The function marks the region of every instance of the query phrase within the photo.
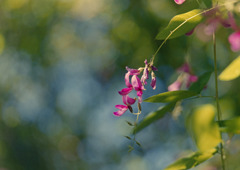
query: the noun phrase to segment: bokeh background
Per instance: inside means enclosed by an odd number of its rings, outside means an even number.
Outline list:
[[[144,66],[143,60],[150,58],[154,54],[161,42],[154,39],[160,28],[166,26],[170,19],[175,15],[197,7],[196,2],[189,0],[184,8],[175,4],[173,0],[45,0],[0,0],[0,149],[0,170],[7,170],[50,170],[55,169],[64,170],[69,169],[130,170],[162,169],[181,156],[187,155],[196,149],[185,127],[185,120],[187,116],[196,105],[215,102],[211,99],[199,99],[188,101],[180,106],[175,113],[170,113],[162,119],[140,132],[136,137],[143,147],[135,146],[132,152],[128,154],[128,145],[132,145],[131,141],[123,137],[130,133],[132,129],[125,121],[135,122],[136,117],[127,112],[121,117],[114,117],[113,112],[117,110],[113,107],[122,102],[118,91],[125,86],[124,82],[125,66],[136,68]],[[194,73],[198,75],[213,68],[211,38],[200,31],[189,37],[185,36],[168,41],[158,54],[154,65],[158,68],[157,77],[157,87],[155,91],[148,87],[144,93],[143,98],[162,92],[167,91],[167,86],[177,78],[176,69],[186,61],[190,63]],[[234,81],[220,84],[221,104],[225,118],[230,118],[240,110],[239,105],[240,97],[238,89],[239,79]],[[231,52],[226,36],[232,31],[219,27],[218,42],[219,71],[223,69],[237,54]],[[233,156],[228,158],[229,166],[237,167],[237,158],[240,153],[238,140],[234,140],[228,145],[228,152]],[[157,104],[143,103],[140,120],[151,111],[155,110],[163,104]],[[219,166],[219,155],[214,158],[198,168],[214,170]],[[214,96],[214,81],[211,77],[208,87],[203,93]]]

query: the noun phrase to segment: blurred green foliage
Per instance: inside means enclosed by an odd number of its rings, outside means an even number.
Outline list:
[[[0,135],[0,169],[22,169],[26,170],[41,169],[156,169],[160,166],[164,167],[174,159],[187,150],[191,149],[183,122],[173,120],[172,116],[166,116],[163,121],[157,122],[151,127],[144,128],[139,135],[143,149],[135,152],[132,156],[128,155],[126,147],[128,144],[121,135],[129,131],[129,127],[124,126],[120,120],[112,116],[112,107],[122,99],[116,93],[124,84],[125,66],[136,68],[143,66],[144,59],[150,59],[162,41],[154,40],[159,29],[167,25],[172,17],[185,11],[173,1],[165,0],[100,0],[96,1],[92,0],[1,0],[0,5]],[[190,36],[182,36],[167,42],[156,57],[158,70],[157,75],[158,79],[157,94],[166,90],[166,86],[171,83],[175,70],[187,60],[191,65],[195,73],[199,75],[213,68],[212,56],[211,37],[202,36],[201,30]],[[224,111],[223,116],[227,118],[234,116],[239,116],[240,111],[239,78],[229,82],[220,82],[220,89],[222,105]],[[227,42],[227,36],[231,31],[220,28],[217,33],[217,45],[219,70],[223,70],[237,55],[232,53]],[[233,145],[229,146],[229,157],[230,167],[237,167],[236,159],[240,154],[238,149],[239,141],[234,139]],[[189,0],[184,9],[194,9],[198,7],[194,0]],[[213,94],[213,82],[211,78],[207,88],[203,93]],[[190,109],[199,103],[198,98],[184,105]],[[153,106],[146,105],[143,115],[153,110]],[[179,119],[180,120],[189,114],[184,107]],[[219,165],[218,160],[212,160],[212,164]],[[164,134],[167,130],[171,134]],[[159,161],[164,164],[159,165]],[[208,99],[202,101],[208,102]]]

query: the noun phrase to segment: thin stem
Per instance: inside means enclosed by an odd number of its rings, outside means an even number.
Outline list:
[[[215,89],[216,97],[217,113],[217,117],[218,121],[221,121],[221,117],[220,108],[219,102],[218,87],[218,82],[217,77],[218,79],[217,66],[217,62],[216,47],[216,40],[215,31],[213,34],[213,42],[214,58],[214,65],[215,81]],[[222,170],[225,170],[225,164],[224,159],[225,155],[224,154],[224,150],[222,142],[221,141],[220,145],[221,163],[222,161]],[[222,141],[222,134],[220,131],[220,135]]]

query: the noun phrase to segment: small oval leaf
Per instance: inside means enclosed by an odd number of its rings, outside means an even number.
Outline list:
[[[219,75],[219,79],[223,81],[229,81],[234,79],[240,76],[240,56],[238,57],[230,64],[225,68],[223,72]]]
[[[178,91],[170,91],[162,93],[161,93],[157,95],[152,96],[144,100],[144,102],[161,103],[175,102],[180,100],[184,99],[198,95],[199,94],[193,91],[181,90]]]
[[[169,23],[167,27],[160,31],[157,36],[156,39],[161,40],[165,40],[163,39],[169,38],[169,39],[178,37],[190,31],[198,24],[202,21],[203,17],[200,13],[203,11],[200,9],[196,9],[186,13],[174,16]],[[173,35],[170,35],[171,34]]]

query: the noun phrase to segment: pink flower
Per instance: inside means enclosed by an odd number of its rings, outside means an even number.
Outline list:
[[[125,75],[125,83],[128,88],[131,88],[132,86],[130,83],[129,79],[131,72],[127,72]]]
[[[168,91],[175,91],[180,90],[180,88],[182,84],[182,82],[178,80],[175,81],[175,82],[168,86]]]
[[[152,72],[151,75],[152,79],[151,83],[151,87],[153,88],[154,91],[156,88],[156,78],[154,72]]]
[[[130,75],[139,75],[140,73],[141,72],[137,69],[132,69],[128,67],[126,67],[126,69],[129,73],[130,71]]]
[[[145,65],[145,66],[143,74],[141,78],[141,82],[145,85],[147,84],[146,80],[150,77],[148,77],[149,72],[148,69],[148,65],[147,60],[144,61]]]
[[[132,85],[134,89],[134,90],[139,91],[143,90],[144,88],[139,78],[135,75],[133,75],[132,79],[131,83],[132,81]]]
[[[143,92],[142,91],[138,91],[137,94],[138,98],[138,102],[141,103],[142,103],[142,96]]]
[[[131,105],[133,105],[135,102],[137,100],[130,97],[127,95],[124,96],[122,96],[123,103],[128,106]]]
[[[180,5],[184,3],[186,1],[184,0],[174,0],[176,4]]]
[[[152,78],[151,85],[154,90],[156,87],[156,79],[155,75],[153,71],[157,71],[157,68],[147,62],[147,60],[145,60],[144,63],[145,63],[145,67],[143,69],[142,67],[138,69],[132,69],[128,67],[126,67],[127,72],[128,71],[125,75],[125,80],[126,88],[124,88],[120,91],[118,93],[122,96],[122,100],[124,104],[125,105],[116,105],[115,107],[119,109],[119,111],[115,112],[113,112],[114,115],[119,116],[120,116],[128,110],[129,109],[133,114],[133,111],[131,105],[133,105],[138,99],[138,104],[139,112],[141,112],[141,107],[140,103],[142,102],[142,98],[144,87],[147,83],[146,81],[149,77],[149,72],[151,72]],[[129,97],[128,94],[133,91],[131,90],[135,90],[138,97],[137,99]],[[137,76],[143,71],[143,73],[141,79]]]
[[[233,30],[235,30],[235,32],[231,34],[228,38],[228,40],[231,46],[231,50],[235,52],[236,52],[240,50],[240,28],[238,27],[232,14],[229,13],[230,23]]]
[[[181,67],[176,70],[180,73],[178,74],[180,74],[176,81],[168,86],[168,91],[175,91],[180,90],[181,87],[184,83],[186,86],[186,88],[189,88],[190,84],[197,81],[198,79],[198,77],[192,74],[191,71],[190,67],[188,63],[184,63]]]
[[[124,114],[128,109],[128,106],[122,105],[116,105],[115,107],[120,110],[116,111],[118,112],[113,112],[114,115],[119,117],[120,116]]]
[[[123,96],[123,95],[127,95],[128,94],[132,91],[132,88],[126,88],[122,89],[120,92],[119,90],[119,94]]]
[[[184,63],[182,66],[177,69],[177,71],[181,73],[181,72],[190,73],[190,67],[188,63]]]
[[[189,74],[186,85],[188,89],[190,86],[190,84],[196,82],[198,79],[198,77],[194,75],[191,75]]]
[[[232,51],[236,52],[240,50],[240,29],[239,31],[232,33],[228,38],[228,40],[231,46]]]

